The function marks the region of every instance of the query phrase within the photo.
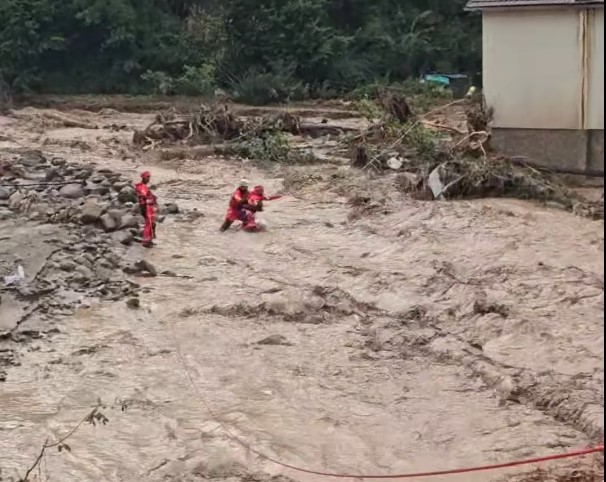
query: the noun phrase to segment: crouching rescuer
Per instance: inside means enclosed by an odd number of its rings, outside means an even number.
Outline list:
[[[230,198],[228,210],[224,221],[220,228],[221,233],[227,231],[235,221],[240,221],[244,226],[248,223],[250,215],[251,207],[249,204],[249,182],[246,180],[241,180],[237,188]]]
[[[149,186],[151,179],[151,173],[146,171],[141,174],[141,182],[135,186],[141,213],[145,221],[142,240],[142,245],[145,247],[149,247],[153,246],[153,241],[156,237],[156,227],[157,201],[156,197],[152,192]]]

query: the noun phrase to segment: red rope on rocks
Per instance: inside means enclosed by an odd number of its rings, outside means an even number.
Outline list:
[[[529,465],[571,458],[576,458],[604,452],[604,444],[564,453],[494,464],[454,469],[438,470],[414,473],[383,475],[349,474],[326,472],[300,467],[282,462],[254,448],[247,442],[232,432],[219,418],[202,395],[195,383],[183,356],[172,325],[169,321],[173,335],[177,356],[186,373],[193,390],[197,394],[200,401],[213,420],[219,425],[229,438],[260,458],[279,466],[296,472],[332,478],[347,479],[365,479],[372,480],[385,479],[389,480],[434,477],[439,476],[454,475],[488,471]]]

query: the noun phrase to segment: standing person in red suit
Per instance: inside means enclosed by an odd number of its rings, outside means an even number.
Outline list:
[[[153,238],[155,240],[157,203],[157,199],[149,187],[151,176],[150,172],[145,171],[141,175],[141,182],[135,185],[138,200],[141,213],[145,220],[142,243],[143,247],[149,247],[153,246]]]

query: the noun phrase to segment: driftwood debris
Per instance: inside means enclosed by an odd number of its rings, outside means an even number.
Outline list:
[[[328,135],[337,135],[356,130],[348,127],[334,126],[323,123],[301,122],[298,117],[287,112],[282,112],[275,114],[268,114],[261,117],[243,118],[232,113],[227,106],[215,106],[210,108],[203,105],[198,113],[187,115],[177,115],[173,113],[166,115],[158,115],[154,121],[143,130],[135,131],[132,142],[138,147],[154,146],[158,144],[164,144],[187,143],[191,145],[208,144],[218,142],[233,141],[246,136],[256,136],[260,137],[269,132],[282,132],[291,134],[316,138]]]

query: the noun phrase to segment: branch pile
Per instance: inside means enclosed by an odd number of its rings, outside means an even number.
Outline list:
[[[534,169],[531,165],[518,163],[489,149],[491,112],[486,110],[483,105],[476,102],[462,101],[467,103],[465,110],[468,133],[432,125],[429,129],[423,119],[410,120],[405,124],[381,121],[350,140],[350,160],[353,167],[368,170],[398,172],[395,183],[398,189],[420,199],[451,199],[495,197],[507,197],[556,203],[562,208],[582,216],[603,220],[603,200],[591,202],[568,187],[550,171]]]
[[[327,135],[339,135],[354,129],[334,126],[322,123],[301,122],[298,117],[285,111],[277,114],[246,118],[238,116],[229,110],[227,105],[209,107],[202,105],[198,112],[190,115],[181,115],[171,112],[167,115],[158,115],[154,121],[143,130],[135,131],[133,138],[134,145],[146,149],[154,148],[160,145],[183,143],[190,145],[209,144],[218,142],[235,141],[244,137],[262,137],[268,133],[282,132],[297,136],[321,137]]]

